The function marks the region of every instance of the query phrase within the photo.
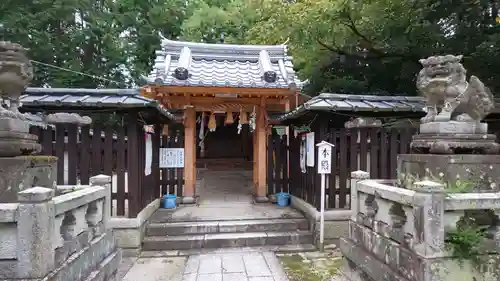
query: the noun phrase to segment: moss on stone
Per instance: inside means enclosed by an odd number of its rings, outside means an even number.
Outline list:
[[[28,155],[24,156],[19,156],[26,158],[28,160],[43,161],[52,162],[57,160],[57,157],[53,156],[41,155]]]
[[[340,267],[341,269],[342,258],[337,256],[326,256],[322,258],[313,258],[309,259],[306,255],[298,254],[291,254],[287,255],[282,255],[278,257],[281,261],[284,267],[290,281],[328,281],[339,273]]]

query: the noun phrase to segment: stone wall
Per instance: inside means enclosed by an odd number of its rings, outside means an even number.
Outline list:
[[[498,255],[500,243],[500,227],[490,225],[491,235],[484,242],[485,254],[480,257],[483,262],[478,265],[469,260],[458,260],[445,242],[446,233],[457,228],[457,223],[472,211],[493,211],[497,216],[500,212],[500,193],[493,192],[452,194],[446,192],[443,185],[430,181],[414,182],[412,190],[397,187],[394,180],[361,180],[351,186],[352,215],[349,221],[349,236],[341,239],[340,247],[347,261],[344,272],[348,280],[357,281],[401,280],[414,281],[489,281],[500,280],[500,256]]]
[[[338,209],[334,210],[326,210],[324,214],[324,244],[338,244],[340,237],[345,237],[348,233],[348,222],[351,212],[349,209]],[[312,232],[314,245],[319,248],[321,247],[320,242],[320,212],[315,207],[303,200],[295,196],[291,196],[291,206],[295,209],[301,212],[305,216],[309,223],[309,228]]]
[[[117,217],[112,217],[110,221],[110,226],[113,230],[115,237],[117,246],[121,249],[124,257],[138,256],[142,248],[142,242],[145,234],[147,223],[151,217],[160,206],[160,199],[156,199],[145,207],[135,218]]]
[[[17,203],[10,203],[0,204],[0,280],[45,280],[49,281],[114,280],[121,257],[121,252],[117,248],[109,225],[110,215],[111,188],[109,176],[100,175],[91,178],[90,186],[81,186],[75,190],[56,196],[54,188],[35,187],[19,191]]]

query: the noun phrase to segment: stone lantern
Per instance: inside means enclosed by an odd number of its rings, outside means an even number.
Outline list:
[[[12,202],[16,201],[17,192],[36,186],[51,188],[56,188],[57,170],[57,158],[53,156],[41,155],[33,155],[41,152],[41,146],[38,142],[38,136],[29,133],[30,125],[44,126],[48,124],[67,123],[82,125],[89,125],[92,120],[88,117],[82,117],[77,114],[65,113],[58,113],[47,115],[37,116],[27,113],[19,113],[19,99],[33,78],[33,68],[26,54],[26,50],[21,45],[9,42],[0,41],[0,93],[2,104],[0,108],[0,203]]]
[[[21,45],[9,42],[0,41],[0,94],[5,106],[0,107],[0,157],[11,157],[23,155],[27,155],[41,151],[41,146],[37,142],[38,137],[29,133],[30,124],[27,115],[20,113],[18,109],[19,102],[19,98],[33,78],[33,69],[29,59],[26,57],[26,50]]]

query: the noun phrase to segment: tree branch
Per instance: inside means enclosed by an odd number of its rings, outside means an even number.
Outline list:
[[[395,53],[386,53],[377,49],[374,53],[372,49],[367,49],[368,53],[364,54],[356,53],[349,52],[337,47],[333,47],[328,45],[324,43],[317,39],[317,43],[331,52],[359,59],[372,60],[378,60],[386,58],[401,58],[407,61],[410,61],[419,64],[417,57],[411,54]]]
[[[348,52],[337,47],[332,47],[318,40],[318,43],[322,46],[331,51],[343,55],[353,57],[360,59],[373,60],[371,59],[378,60],[386,58],[400,58],[406,61],[409,61],[420,65],[418,62],[419,57],[412,54],[400,53],[395,52],[389,53],[382,50],[376,48],[374,40],[363,34],[357,27],[355,21],[350,13],[347,9],[343,9],[345,10],[341,13],[341,18],[347,21],[340,21],[341,24],[345,26],[356,36],[360,38],[362,42],[361,46],[369,52],[365,54],[359,54]]]

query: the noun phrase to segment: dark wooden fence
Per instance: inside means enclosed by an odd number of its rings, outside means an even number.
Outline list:
[[[183,195],[184,177],[184,168],[161,168],[161,194],[175,194],[179,197]],[[170,132],[169,136],[163,136],[161,142],[161,147],[166,148],[183,148],[184,146],[183,131],[173,131],[175,132]]]
[[[267,163],[273,163],[273,165],[268,165],[267,182],[268,190],[267,194],[274,194],[281,191],[289,191],[289,174],[288,170],[289,168],[288,161],[289,157],[288,155],[289,151],[287,143],[288,138],[287,135],[280,136],[273,134],[268,139],[267,152],[268,156]],[[294,163],[290,163],[290,166],[296,164]]]
[[[331,173],[328,177],[328,184],[326,192],[326,209],[349,209],[350,189],[350,172],[358,170],[369,171],[372,178],[387,179],[396,179],[397,155],[408,153],[412,135],[416,132],[410,129],[369,128],[347,129],[329,128],[324,134],[324,138],[319,138],[319,134],[315,134],[315,144],[324,140],[336,145],[332,149],[332,162]],[[320,178],[316,170],[316,161],[314,167],[305,167],[305,172],[302,171],[300,163],[300,151],[302,139],[306,135],[300,135],[296,138],[291,136],[287,145],[287,135],[281,137],[275,136],[271,137],[268,144],[268,168],[268,193],[287,191],[309,203],[319,209],[321,197]],[[315,161],[318,155],[315,146]]]
[[[163,194],[168,190],[172,193],[174,186],[177,187],[176,194],[182,196],[183,178],[182,169],[159,169],[159,147],[183,147],[182,138],[161,136],[161,126],[155,127],[155,133],[150,135],[152,143],[152,154],[151,171],[150,175],[145,175],[146,136],[142,126],[136,118],[128,118],[124,127],[115,128],[102,126],[98,124],[80,127],[73,124],[59,124],[54,128],[43,129],[33,126],[31,132],[39,136],[39,140],[42,145],[42,155],[58,156],[57,173],[57,185],[65,185],[88,184],[90,177],[100,174],[112,175],[112,214],[116,216],[136,217],[139,212],[148,204]]]

